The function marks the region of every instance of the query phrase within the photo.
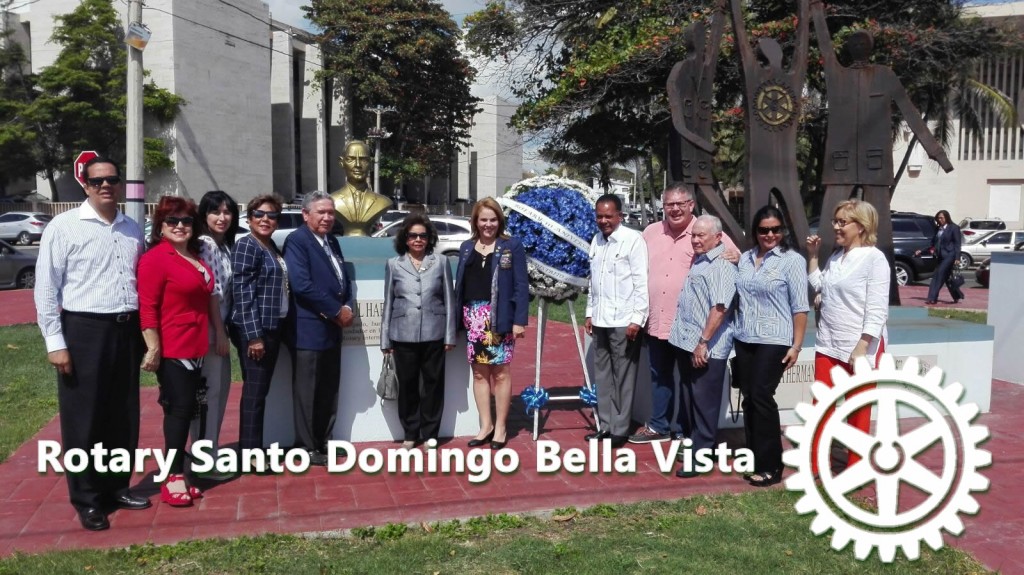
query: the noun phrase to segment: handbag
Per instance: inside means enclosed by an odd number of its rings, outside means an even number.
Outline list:
[[[947,285],[955,289],[957,289],[963,286],[965,282],[964,278],[962,274],[961,270],[954,268],[951,273],[947,281]]]
[[[397,399],[398,393],[398,380],[393,358],[393,354],[385,354],[381,372],[376,387],[376,394],[383,400],[393,400]]]

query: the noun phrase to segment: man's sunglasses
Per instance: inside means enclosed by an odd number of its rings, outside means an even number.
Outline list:
[[[178,216],[169,216],[165,218],[164,223],[171,227],[175,227],[182,223],[185,226],[192,226],[194,222],[194,218],[190,216],[176,217]]]
[[[121,183],[122,180],[120,176],[116,176],[96,177],[86,178],[87,184],[93,187],[99,187],[105,182],[110,185],[115,185]]]
[[[253,210],[250,214],[251,219],[260,219],[266,217],[272,220],[277,220],[281,212],[275,211]]]

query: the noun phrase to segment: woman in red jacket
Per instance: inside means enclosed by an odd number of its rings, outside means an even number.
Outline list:
[[[173,455],[168,478],[161,487],[161,501],[173,506],[190,506],[194,499],[202,496],[198,489],[189,487],[184,476],[184,455],[190,424],[197,409],[197,391],[200,386],[202,361],[208,350],[208,312],[213,283],[213,273],[199,257],[198,239],[192,231],[198,210],[191,200],[166,196],[161,198],[153,218],[151,247],[141,258],[138,267],[138,284],[141,327],[147,348],[141,368],[148,371],[155,371],[160,387],[159,403],[163,406],[165,451]]]

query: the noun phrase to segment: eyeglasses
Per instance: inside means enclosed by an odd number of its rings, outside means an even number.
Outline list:
[[[839,219],[832,219],[831,222],[833,227],[837,227],[841,228],[847,226],[848,224],[855,223],[853,220]]]
[[[406,237],[410,240],[420,239],[423,240],[429,240],[429,233],[408,233]]]
[[[249,217],[253,219],[260,219],[266,217],[272,220],[276,220],[280,217],[280,212],[276,211],[253,210],[250,214]]]
[[[169,216],[165,218],[164,223],[170,227],[176,227],[181,224],[187,227],[192,226],[194,222],[194,218],[190,216],[176,217],[178,216]]]
[[[86,181],[89,186],[95,187],[99,187],[105,182],[110,185],[115,185],[121,183],[121,176],[116,176],[96,177],[86,178]]]
[[[689,204],[693,203],[694,199],[681,202],[676,202],[666,203],[662,205],[666,209],[680,209],[685,206]]]
[[[772,227],[758,227],[757,230],[758,234],[763,235],[768,235],[769,233],[777,235],[780,235],[783,229],[783,226],[774,226]]]

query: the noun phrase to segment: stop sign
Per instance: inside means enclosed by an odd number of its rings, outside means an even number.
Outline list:
[[[86,183],[84,169],[85,164],[91,160],[99,156],[97,152],[93,151],[82,151],[76,158],[73,165],[74,169],[74,177],[84,189]]]

